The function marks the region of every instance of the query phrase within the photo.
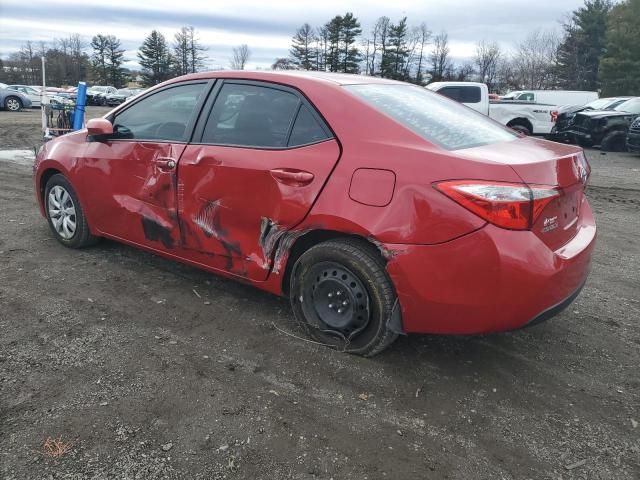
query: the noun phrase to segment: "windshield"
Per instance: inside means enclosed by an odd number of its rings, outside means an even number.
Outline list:
[[[588,103],[583,107],[586,109],[600,110],[608,106],[612,103],[612,99],[599,99]],[[615,101],[614,104],[615,106]]]
[[[430,142],[449,150],[461,149],[513,140],[518,137],[515,133],[473,110],[443,96],[418,86],[395,84],[362,84],[360,85],[348,85],[344,87],[373,107],[384,113]]]
[[[636,98],[625,101],[612,109],[620,112],[626,112],[636,114],[640,114],[640,98]]]

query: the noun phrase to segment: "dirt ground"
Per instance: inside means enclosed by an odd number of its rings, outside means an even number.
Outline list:
[[[638,156],[592,152],[588,154],[594,170],[589,195],[598,219],[599,237],[591,275],[578,300],[563,314],[539,326],[517,332],[480,337],[412,336],[398,340],[389,350],[371,360],[348,356],[298,339],[287,302],[254,289],[109,241],[81,251],[67,250],[54,240],[34,201],[30,166],[0,160],[0,427],[0,478],[5,479],[477,479],[640,479],[640,160]],[[32,114],[37,132],[37,114],[0,112],[0,149],[31,147],[39,135],[26,131]],[[47,455],[46,440],[58,440],[69,448],[57,458]]]

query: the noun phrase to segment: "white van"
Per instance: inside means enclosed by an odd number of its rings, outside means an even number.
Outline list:
[[[592,91],[579,91],[557,90],[527,90],[523,91],[513,91],[502,97],[503,100],[521,101],[560,106],[570,105],[579,106],[589,103],[599,98],[598,92]]]

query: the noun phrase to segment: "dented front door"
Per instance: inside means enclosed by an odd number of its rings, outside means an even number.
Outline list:
[[[304,219],[314,202],[340,155],[340,147],[334,138],[320,143],[287,150],[268,150],[212,145],[189,145],[182,156],[179,166],[178,191],[179,216],[183,230],[183,242],[186,247],[225,258],[222,267],[233,273],[255,280],[265,280],[272,266],[277,247],[296,234],[290,231]]]
[[[105,141],[88,143],[83,167],[79,173],[79,177],[92,193],[90,206],[92,222],[101,233],[113,236],[157,249],[172,250],[179,246],[180,234],[177,219],[176,190],[176,165],[186,145],[158,142]]]

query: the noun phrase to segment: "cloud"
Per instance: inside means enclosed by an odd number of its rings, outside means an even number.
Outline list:
[[[458,58],[467,58],[473,55],[475,43],[480,39],[495,40],[508,49],[535,29],[559,28],[559,19],[582,4],[584,0],[538,0],[525,6],[511,0],[457,0],[445,3],[440,0],[359,0],[310,2],[275,0],[200,1],[196,0],[156,0],[152,2],[132,2],[128,0],[113,0],[96,4],[78,0],[47,1],[43,0],[3,0],[0,4],[0,56],[16,50],[27,40],[51,42],[55,38],[65,37],[72,33],[79,33],[88,41],[96,33],[113,34],[122,40],[129,66],[136,66],[136,50],[146,35],[153,29],[159,30],[171,41],[175,31],[186,24],[197,28],[201,41],[209,48],[210,66],[227,66],[231,53],[231,47],[246,42],[254,52],[249,66],[268,67],[277,56],[287,56],[291,36],[297,27],[306,21],[315,26],[321,25],[334,15],[352,11],[359,19],[365,34],[370,31],[378,16],[387,15],[394,21],[406,15],[411,26],[424,22],[435,32],[445,30],[449,33],[452,55]]]

